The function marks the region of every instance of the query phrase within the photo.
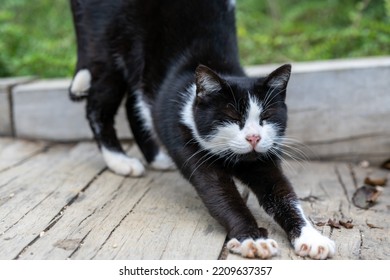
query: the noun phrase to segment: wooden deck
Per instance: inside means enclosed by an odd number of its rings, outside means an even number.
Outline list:
[[[91,142],[82,142],[70,144],[16,140],[9,138],[0,138],[0,259],[240,259],[225,250],[226,234],[222,227],[210,216],[192,187],[175,172],[159,172],[148,170],[147,176],[138,179],[121,177],[107,170],[95,144]],[[315,227],[336,241],[338,249],[333,259],[390,259],[390,187],[385,187],[375,206],[365,211],[354,206],[350,199],[358,186],[362,186],[365,176],[378,177],[389,176],[389,172],[375,168],[365,168],[346,163],[326,162],[313,162],[303,163],[289,162],[286,166],[286,171],[294,186],[309,219],[315,224],[333,219],[345,221],[352,220],[353,228],[333,228],[327,225]],[[300,259],[293,252],[283,232],[256,204],[254,197],[250,195],[248,201],[261,224],[269,229],[270,235],[280,245],[280,254],[274,259]],[[137,150],[129,145],[129,154],[138,154]]]

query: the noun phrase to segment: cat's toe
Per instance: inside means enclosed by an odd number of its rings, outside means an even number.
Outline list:
[[[243,241],[244,242],[240,242],[234,238],[227,243],[227,248],[233,253],[238,254],[246,258],[255,258],[266,259],[270,258],[278,253],[278,246],[275,240],[269,239],[265,239],[261,238],[256,240],[249,238]]]
[[[271,257],[277,255],[278,251],[278,246],[276,241],[272,239],[257,239],[255,243],[256,243],[257,251],[257,256],[262,259],[266,259]]]
[[[122,153],[116,152],[111,151],[103,147],[102,150],[103,157],[108,167],[114,172],[120,175],[125,176],[137,177],[142,176],[145,172],[144,166],[141,161],[136,158],[132,158]]]
[[[303,257],[309,257],[313,259],[325,259],[329,258],[333,256],[335,252],[335,243],[330,239],[322,235],[312,227],[304,227],[302,230],[301,235],[296,239],[293,242],[294,249],[296,254]]]

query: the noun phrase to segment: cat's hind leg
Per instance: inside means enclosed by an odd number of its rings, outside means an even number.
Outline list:
[[[134,138],[150,167],[157,170],[174,170],[176,167],[172,160],[160,145],[156,139],[157,138],[154,131],[150,104],[144,96],[142,90],[138,89],[131,94],[129,94],[126,104],[127,115],[133,134]]]
[[[121,103],[123,97],[126,91],[126,83],[123,81],[121,73],[114,71],[110,71],[103,66],[100,67],[105,71],[100,71],[96,79],[92,79],[91,86],[87,101],[87,117],[95,138],[101,150],[104,159],[107,165],[111,170],[120,175],[137,177],[143,175],[145,170],[143,165],[139,159],[127,156],[118,140],[114,125],[114,117]]]

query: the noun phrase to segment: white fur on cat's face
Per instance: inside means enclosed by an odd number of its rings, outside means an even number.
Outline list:
[[[191,92],[190,98],[187,102],[182,113],[182,122],[192,130],[194,136],[200,145],[204,148],[215,154],[219,154],[223,155],[226,152],[232,152],[235,154],[245,154],[253,152],[261,153],[265,153],[273,147],[274,143],[278,141],[278,132],[276,124],[268,123],[265,119],[260,125],[260,117],[263,110],[262,105],[257,102],[254,98],[249,98],[249,105],[246,112],[244,127],[240,127],[237,123],[232,123],[234,122],[224,124],[218,127],[214,133],[206,138],[200,136],[195,123],[192,108],[195,97],[195,85],[188,90]],[[260,138],[258,142],[249,140],[254,137]]]

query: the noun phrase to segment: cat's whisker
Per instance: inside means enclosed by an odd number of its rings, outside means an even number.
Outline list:
[[[307,145],[296,139],[290,137],[282,136],[284,137],[280,137],[280,142],[284,144],[284,145],[288,145],[288,148],[293,149],[295,149],[296,152],[300,151],[299,153],[303,155],[305,160],[310,161],[311,158],[316,158],[316,155],[314,151]]]
[[[279,154],[280,150],[279,151],[274,149],[271,149],[268,151],[278,158],[289,171],[291,173],[295,173],[295,170],[289,161],[285,159],[282,155]]]
[[[298,147],[294,146],[290,144],[287,144],[282,142],[277,144],[283,148],[283,152],[287,153],[286,149],[289,150],[294,154],[296,158],[302,160],[309,161],[309,157],[307,156],[305,152]]]
[[[278,88],[273,86],[275,86],[275,84],[273,84],[272,83],[271,88],[269,88],[267,92],[263,102],[263,106],[266,107],[268,102],[272,101],[275,97],[283,91],[283,90],[280,91],[271,98],[271,100],[268,99],[272,96],[273,92]],[[272,91],[271,89],[272,87]]]
[[[284,102],[282,101],[277,101],[276,103],[272,103],[270,106],[270,102],[276,98],[279,94],[283,92],[285,90],[280,90],[280,91],[275,94],[274,94],[272,98],[268,100],[269,97],[267,98],[266,99],[263,103],[264,110],[267,110],[267,108],[278,102]],[[273,91],[269,94],[271,95]]]

